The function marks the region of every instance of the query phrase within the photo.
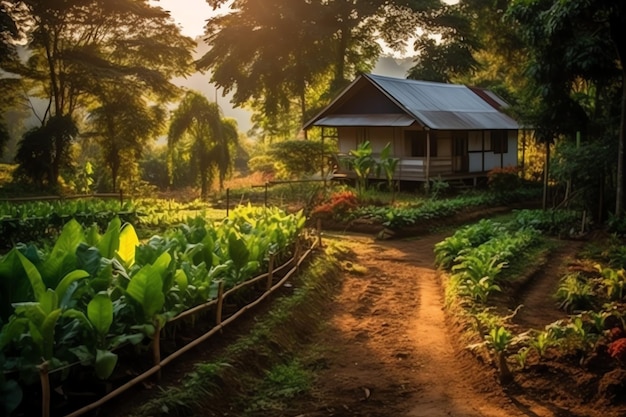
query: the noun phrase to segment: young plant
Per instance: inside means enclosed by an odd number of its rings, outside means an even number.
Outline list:
[[[502,383],[509,383],[512,379],[512,375],[506,360],[506,351],[513,338],[512,333],[502,326],[500,326],[491,328],[489,333],[486,337],[486,341],[489,347],[495,352],[499,371],[500,373],[500,379]]]
[[[592,308],[594,293],[592,285],[578,273],[574,273],[566,276],[562,279],[555,296],[560,302],[560,308],[568,312],[571,312],[575,310],[582,310]]]
[[[606,289],[608,299],[612,301],[621,301],[626,294],[626,273],[624,269],[617,270],[612,268],[604,268],[600,265],[596,263],[595,267],[599,271],[603,278],[602,283]]]
[[[526,364],[528,359],[528,355],[531,351],[530,347],[526,346],[520,348],[517,353],[513,356],[516,361],[518,364],[521,370],[525,369]]]
[[[530,339],[529,343],[530,347],[536,351],[540,358],[544,357],[549,347],[554,346],[555,340],[552,332],[547,330],[537,334],[536,337]]]

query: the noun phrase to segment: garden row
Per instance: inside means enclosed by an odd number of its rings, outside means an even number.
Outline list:
[[[518,267],[533,262],[539,252],[546,249],[547,235],[552,232],[576,227],[582,215],[571,212],[529,211],[518,212],[513,221],[502,223],[486,220],[461,228],[453,235],[436,245],[435,252],[437,265],[447,272],[446,289],[446,305],[467,319],[468,332],[479,339],[470,347],[480,354],[489,354],[494,358],[502,380],[508,382],[514,378],[513,367],[519,372],[525,372],[529,363],[540,364],[550,354],[551,360],[576,361],[575,365],[583,369],[591,356],[601,357],[600,363],[608,366],[592,377],[599,385],[605,373],[626,363],[626,340],[624,330],[626,315],[626,274],[624,270],[626,258],[622,242],[614,236],[608,245],[587,252],[586,259],[579,262],[575,271],[563,276],[555,296],[559,301],[564,318],[548,325],[543,329],[520,331],[511,321],[518,309],[507,316],[489,302],[497,292],[510,290],[519,278]]]
[[[74,219],[84,226],[95,224],[104,229],[114,217],[120,217],[123,222],[127,222],[143,229],[152,229],[165,230],[175,224],[182,222],[192,214],[199,214],[210,209],[207,204],[197,201],[184,204],[169,200],[147,199],[132,200],[128,199],[121,201],[117,200],[92,198],[73,199],[14,202],[0,202],[0,234],[3,238],[0,250],[7,250],[17,243],[39,241],[43,239],[54,239],[69,220]],[[222,210],[219,218],[223,218]]]
[[[446,219],[467,211],[516,203],[535,201],[540,195],[541,190],[534,188],[524,188],[520,187],[506,192],[469,192],[448,198],[438,198],[437,196],[399,203],[386,204],[382,203],[363,204],[359,196],[350,190],[336,192],[312,210],[311,216],[330,223],[337,223],[344,227],[356,221],[363,221],[378,224],[393,231],[401,230],[408,227],[427,224],[434,225],[433,221]]]
[[[161,236],[153,236],[144,243],[139,243],[134,227],[114,217],[104,234],[100,234],[96,225],[85,228],[73,219],[67,222],[51,250],[31,245],[18,245],[0,259],[0,361],[2,368],[0,375],[0,395],[7,414],[19,407],[22,393],[38,383],[44,368],[54,388],[69,378],[79,377],[87,380],[108,379],[116,369],[120,351],[143,352],[156,345],[165,326],[179,317],[222,296],[224,292],[250,280],[255,274],[270,270],[275,265],[292,257],[303,229],[305,219],[302,213],[287,214],[277,209],[248,207],[239,207],[215,227],[200,216]]]

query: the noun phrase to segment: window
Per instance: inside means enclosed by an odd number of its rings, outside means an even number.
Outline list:
[[[492,151],[496,154],[503,154],[508,153],[508,135],[506,130],[495,130],[491,132],[491,147]]]
[[[426,141],[427,135],[427,131],[407,130],[404,133],[406,148],[408,156],[415,157],[426,157],[427,147]],[[437,141],[434,132],[430,132],[430,156],[433,157],[437,156]]]

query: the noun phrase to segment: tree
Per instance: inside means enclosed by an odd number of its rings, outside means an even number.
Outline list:
[[[69,145],[79,133],[75,123],[69,115],[51,117],[42,126],[34,128],[25,133],[21,142],[15,159],[19,164],[14,175],[20,178],[28,178],[41,188],[45,185],[54,183],[53,179],[58,178],[62,169],[70,169],[69,153],[65,152],[60,155],[55,154],[58,149],[69,149]]]
[[[178,143],[186,139],[190,142],[192,163],[197,166],[197,172],[201,185],[201,198],[207,199],[209,188],[217,173],[221,187],[223,187],[223,182],[232,164],[232,150],[238,139],[236,124],[231,120],[223,120],[218,104],[210,103],[201,93],[189,91],[182,99],[177,109],[173,112],[168,135],[168,145],[171,149]]]
[[[117,88],[113,88],[108,94],[100,96],[100,105],[90,112],[90,120],[94,130],[94,134],[100,146],[103,160],[110,172],[113,192],[118,190],[118,181],[121,175],[128,179],[132,178],[134,173],[138,168],[143,151],[147,146],[149,141],[154,139],[160,132],[164,126],[166,115],[165,109],[158,105],[149,106],[141,95]]]
[[[9,11],[16,7],[16,2],[13,0],[0,3],[0,68],[5,70],[13,66],[17,59],[16,44],[19,33],[17,25]],[[0,90],[2,93],[0,96],[0,157],[2,157],[6,144],[10,139],[9,127],[4,117],[5,112],[16,104],[18,100],[18,95],[17,93],[20,82],[18,79],[4,75],[0,77]]]
[[[341,89],[360,72],[371,71],[381,53],[380,38],[393,47],[402,48],[420,24],[427,21],[427,17],[433,9],[440,7],[441,3],[435,0],[403,1],[367,0],[274,0],[262,2],[249,0],[235,0],[231,5],[232,13],[208,19],[206,41],[212,48],[198,62],[198,68],[212,71],[211,81],[228,92],[234,92],[233,103],[238,106],[251,105],[258,115],[259,125],[269,120],[266,126],[278,132],[280,127],[291,128],[294,124],[285,122],[295,101],[299,104],[298,128],[309,115],[308,109],[322,99],[325,104]],[[214,7],[224,4],[224,0],[207,0]],[[316,91],[320,94],[313,98],[306,92]],[[293,137],[294,132],[285,132],[284,136]]]
[[[44,127],[51,118],[76,118],[78,111],[109,104],[99,102],[108,86],[116,86],[120,90],[162,102],[174,99],[179,90],[169,81],[173,76],[188,74],[191,62],[191,52],[195,45],[192,40],[181,35],[178,27],[172,23],[167,12],[149,5],[147,0],[123,0],[115,1],[81,0],[33,0],[22,3],[23,7],[15,11],[16,16],[27,16],[31,24],[21,28],[28,33],[30,40],[28,47],[31,54],[27,64],[13,70],[32,84],[29,93],[48,100],[48,106],[41,120]],[[52,171],[58,173],[63,162],[69,155],[69,142],[52,142]],[[48,177],[49,185],[54,186],[59,177]]]
[[[439,38],[427,37],[421,37],[415,43],[414,48],[417,53],[415,64],[408,72],[407,78],[412,79],[449,83],[462,76],[466,76],[478,68],[478,63],[473,54],[481,47],[477,33],[474,29],[468,7],[463,3],[459,3],[444,8],[432,18],[432,26],[438,30]]]
[[[623,3],[606,0],[573,0],[565,2],[554,2],[546,0],[512,2],[506,14],[512,18],[528,47],[529,57],[527,70],[532,82],[528,90],[527,108],[537,108],[532,121],[541,129],[543,139],[549,141],[558,134],[573,137],[572,132],[577,130],[595,136],[595,140],[604,140],[614,134],[619,137],[618,143],[617,180],[615,215],[623,216],[624,194],[623,190],[624,176],[624,147],[626,124],[626,71],[623,60],[626,55],[626,41],[620,33],[626,22]],[[595,110],[590,112],[577,88],[582,83],[591,83],[596,94],[594,102]],[[615,84],[620,86],[618,111],[614,113],[611,94]],[[585,129],[591,123],[597,129]]]
[[[322,170],[322,167],[328,167],[329,161],[329,156],[332,154],[331,143],[312,140],[287,140],[271,144],[267,153],[273,162],[280,164],[291,178],[300,178],[318,173]]]

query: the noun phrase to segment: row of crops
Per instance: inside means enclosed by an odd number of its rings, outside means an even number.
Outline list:
[[[222,209],[215,215],[207,203],[199,201],[181,203],[170,200],[148,199],[109,199],[78,198],[74,199],[33,201],[18,202],[6,201],[0,202],[0,234],[3,238],[0,244],[0,251],[6,251],[19,242],[39,241],[56,236],[62,228],[71,218],[84,225],[97,224],[101,229],[106,228],[109,222],[115,217],[120,217],[122,221],[147,229],[162,231],[176,224],[184,222],[186,218],[202,213],[215,220],[225,217]]]
[[[120,350],[129,348],[133,354],[143,354],[162,328],[181,314],[218,297],[218,292],[235,286],[268,269],[270,262],[279,262],[291,256],[305,223],[303,213],[288,214],[278,209],[247,207],[237,208],[223,221],[215,225],[199,216],[161,235],[156,235],[140,242],[134,226],[114,216],[102,235],[96,225],[85,227],[74,219],[67,221],[53,245],[18,244],[0,259],[0,400],[7,415],[19,408],[24,393],[39,383],[42,367],[50,374],[52,386],[61,386],[70,376],[76,377],[76,367],[84,379],[108,379],[119,365]]]
[[[555,294],[545,294],[559,303],[563,313],[563,319],[547,325],[544,329],[532,329],[520,332],[511,321],[517,311],[503,313],[491,300],[500,292],[510,292],[516,281],[525,279],[516,268],[522,265],[526,270],[542,251],[549,251],[548,234],[562,235],[563,230],[574,230],[580,226],[581,214],[570,211],[545,211],[525,210],[517,213],[514,219],[505,223],[486,220],[460,228],[452,235],[435,246],[436,264],[448,273],[446,283],[446,300],[449,307],[460,308],[460,314],[469,318],[468,323],[480,341],[470,347],[477,350],[486,349],[494,355],[495,363],[503,380],[508,382],[513,378],[512,367],[519,371],[525,370],[529,362],[540,363],[552,351],[553,357],[575,358],[581,368],[591,353],[602,357],[608,367],[622,363],[626,360],[626,339],[624,331],[626,316],[626,272],[621,241],[600,249],[594,249],[595,253],[581,254],[575,272],[564,275]]]

